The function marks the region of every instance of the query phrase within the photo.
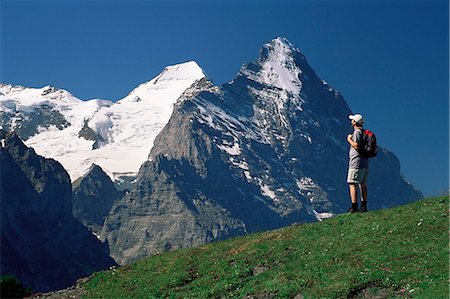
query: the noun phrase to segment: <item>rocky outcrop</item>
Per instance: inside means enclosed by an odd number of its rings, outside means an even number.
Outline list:
[[[14,113],[0,113],[0,126],[3,126],[6,130],[10,130],[13,122],[19,124],[14,129],[19,136],[25,140],[33,136],[41,130],[53,126],[60,130],[67,128],[70,124],[59,111],[55,109],[49,104],[41,104],[33,109],[33,111],[14,111]]]
[[[93,164],[87,174],[75,181],[72,186],[73,190],[73,215],[84,225],[90,229],[95,235],[99,236],[105,219],[109,212],[115,200],[117,200],[125,194],[116,189],[113,183],[107,174],[102,170],[100,166]]]
[[[227,209],[210,199],[210,194],[203,193],[201,189],[204,182],[195,172],[193,168],[185,161],[170,161],[160,156],[157,161],[144,163],[138,178],[139,186],[135,188],[122,199],[116,201],[105,223],[102,234],[103,238],[107,237],[108,241],[114,243],[111,254],[119,264],[124,264],[157,252],[184,247],[191,247],[200,245],[204,243],[244,233],[245,229],[244,223],[238,219],[234,219]],[[174,176],[183,176],[185,184],[178,184],[171,182]],[[195,204],[191,201],[195,197]]]
[[[72,193],[69,175],[59,163],[51,159],[46,159],[36,155],[33,149],[25,146],[21,140],[15,133],[9,132],[1,142],[0,151],[1,167],[0,171],[1,237],[1,275],[11,274],[17,277],[25,286],[30,287],[35,291],[46,291],[60,289],[72,285],[78,278],[88,276],[93,272],[105,269],[116,263],[109,257],[107,244],[103,244],[97,239],[78,221],[72,216]]]
[[[320,220],[345,211],[349,204],[346,180],[348,153],[347,135],[351,130],[348,115],[352,113],[341,94],[317,77],[302,53],[285,39],[278,38],[263,46],[259,60],[244,65],[234,80],[219,87],[204,79],[191,86],[178,101],[169,122],[155,140],[148,160],[140,169],[136,183],[129,194],[114,204],[103,228],[102,239],[109,241],[112,256],[122,265],[155,252],[180,247],[192,246],[241,234],[275,228],[292,223]],[[396,156],[385,149],[381,149],[378,157],[372,160],[370,179],[370,208],[375,209],[415,200],[423,195],[403,179]]]
[[[95,141],[93,145],[92,146],[92,150],[97,149],[100,147],[101,143],[105,142],[104,138],[103,137],[88,126],[88,119],[84,119],[84,124],[81,130],[79,131],[78,136],[79,138],[83,138],[87,140]]]

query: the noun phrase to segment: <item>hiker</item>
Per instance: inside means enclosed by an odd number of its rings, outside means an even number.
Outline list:
[[[363,128],[364,120],[362,114],[355,114],[353,115],[349,115],[353,129],[353,133],[347,136],[347,140],[350,145],[349,158],[349,167],[347,181],[349,185],[349,191],[352,205],[348,212],[353,213],[358,211],[358,187],[360,187],[361,195],[361,205],[360,212],[367,212],[367,205],[368,191],[366,182],[367,182],[369,167],[369,159],[358,152],[362,144],[363,136]]]

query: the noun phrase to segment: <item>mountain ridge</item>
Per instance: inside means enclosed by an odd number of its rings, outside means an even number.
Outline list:
[[[115,182],[122,183],[130,176],[135,176],[140,166],[145,160],[152,146],[153,139],[168,121],[175,102],[184,91],[196,81],[206,76],[196,62],[190,61],[166,67],[159,75],[135,88],[125,97],[115,102],[98,99],[82,101],[64,90],[49,86],[41,88],[29,88],[4,84],[0,85],[0,126],[6,130],[15,129],[28,146],[32,146],[39,154],[56,159],[68,170],[73,181],[85,174],[92,164],[99,164]]]
[[[325,219],[348,209],[348,187],[345,182],[348,164],[348,146],[345,139],[351,129],[348,117],[352,112],[342,96],[317,76],[300,52],[289,48],[290,63],[295,63],[289,68],[302,84],[293,85],[298,92],[288,92],[274,81],[267,85],[265,65],[265,50],[273,44],[281,47],[287,45],[278,39],[264,45],[257,60],[244,65],[234,80],[219,86],[205,79],[186,91],[177,103],[168,123],[156,137],[147,162],[142,165],[136,179],[136,184],[125,197],[116,201],[104,225],[101,238],[109,242],[112,255],[121,265],[155,252],[220,240],[234,235],[271,229],[297,222],[306,222]],[[416,200],[422,197],[421,193],[402,179],[397,157],[381,147],[378,157],[372,160],[370,185],[370,208],[377,209]],[[185,217],[176,218],[181,212]]]

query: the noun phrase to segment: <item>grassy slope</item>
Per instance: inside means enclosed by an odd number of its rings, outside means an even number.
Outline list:
[[[233,297],[258,296],[263,297],[292,298],[300,294],[305,298],[333,298],[372,294],[391,297],[448,298],[449,294],[448,224],[449,206],[448,196],[425,200],[401,207],[374,212],[341,215],[319,223],[296,225],[269,232],[250,235],[191,249],[184,249],[153,256],[131,265],[105,272],[98,273],[84,285],[88,298],[99,297],[109,298],[126,297],[150,298],[157,297],[190,298]]]

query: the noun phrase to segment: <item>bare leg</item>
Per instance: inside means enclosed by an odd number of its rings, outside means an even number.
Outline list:
[[[358,197],[357,184],[350,183],[349,186],[350,196],[352,204],[356,204],[358,201]]]
[[[362,196],[361,201],[367,201],[368,191],[367,185],[365,183],[361,183],[363,184],[360,184],[361,188],[361,192]]]
[[[367,203],[368,189],[366,184],[364,183],[363,183],[359,186],[361,186],[361,207],[360,212],[367,212]]]

